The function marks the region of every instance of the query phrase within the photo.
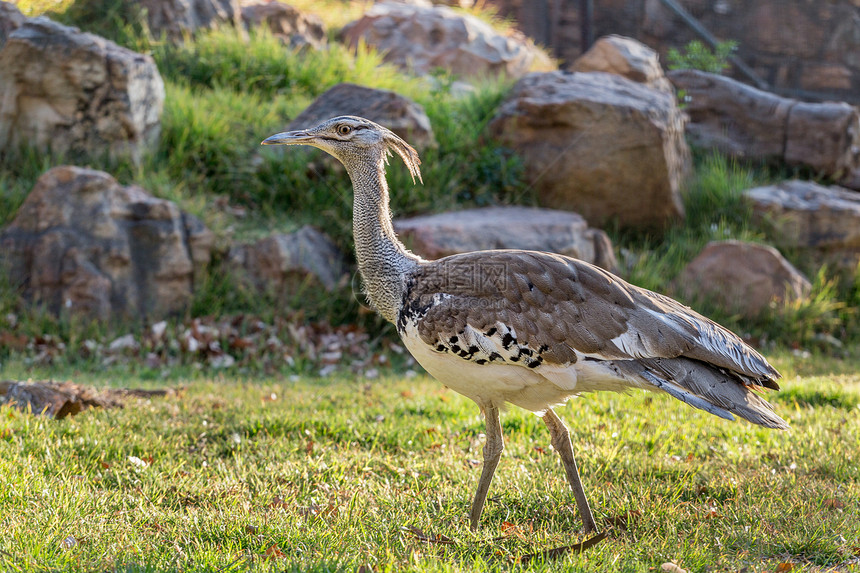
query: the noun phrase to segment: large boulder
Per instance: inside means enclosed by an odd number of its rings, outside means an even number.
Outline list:
[[[518,206],[500,206],[464,210],[396,220],[393,226],[402,240],[418,254],[429,259],[436,259],[455,254],[480,250],[501,249],[524,249],[559,253],[592,263],[612,271],[618,269],[610,238],[601,230],[589,228],[585,220],[576,213]]]
[[[254,243],[234,245],[229,252],[228,259],[231,271],[243,285],[252,287],[263,294],[292,296],[300,292],[303,286],[320,286],[329,291],[334,290],[349,271],[343,255],[326,235],[310,226],[306,226],[291,234],[273,234]]]
[[[391,2],[373,5],[360,19],[348,24],[342,30],[343,39],[354,48],[362,41],[380,51],[386,60],[406,70],[425,75],[439,67],[463,77],[476,78],[505,74],[517,78],[532,69],[554,69],[552,61],[529,40],[523,37],[501,35],[486,23],[475,17],[457,12],[448,7],[411,5]]]
[[[242,2],[241,9],[241,15],[244,25],[248,28],[267,26],[274,36],[278,38],[285,44],[293,48],[299,48],[307,46],[317,49],[322,49],[326,45],[327,35],[325,25],[319,17],[311,14],[306,14],[291,6],[275,0],[262,1],[254,0],[250,2]]]
[[[172,41],[182,41],[186,35],[192,34],[199,29],[208,29],[217,27],[225,24],[239,27],[241,23],[241,11],[238,0],[140,0],[131,3],[131,9],[141,9],[146,17],[149,30],[156,37],[165,36]]]
[[[100,37],[39,17],[27,21],[10,35],[0,54],[0,149],[12,149],[25,146],[74,154],[127,156],[137,161],[146,147],[157,142],[165,93],[162,79],[152,58],[126,49]]]
[[[63,307],[73,313],[104,319],[117,315],[132,317],[159,315],[184,309],[193,294],[195,267],[206,267],[215,237],[196,218],[180,211],[174,203],[153,197],[140,187],[119,185],[108,173],[72,166],[54,167],[40,177],[12,223],[0,235],[0,257],[11,282],[20,285],[26,298],[42,304],[57,314]]]
[[[799,250],[806,253],[811,263],[827,263],[842,271],[853,273],[860,262],[860,194],[837,186],[826,187],[809,181],[791,180],[777,184],[753,188],[744,192],[744,197],[752,203],[754,216],[766,224],[777,246]]]
[[[574,61],[569,69],[576,72],[605,72],[619,75],[652,88],[669,93],[674,93],[674,88],[666,77],[659,61],[659,55],[649,47],[634,39],[616,35],[609,35],[598,39],[589,50]]]
[[[490,133],[503,144],[516,150],[524,160],[527,179],[535,189],[542,206],[581,213],[591,225],[601,226],[616,219],[622,226],[659,228],[684,214],[680,188],[690,168],[689,151],[684,139],[684,117],[671,94],[652,89],[617,75],[598,72],[582,73],[551,72],[529,74],[518,82],[489,125]]]
[[[710,242],[694,260],[686,266],[675,281],[675,288],[681,296],[690,301],[709,301],[732,313],[738,313],[746,317],[756,317],[774,301],[781,302],[799,299],[808,295],[811,289],[811,283],[785,259],[774,247],[758,244],[729,240]]]
[[[846,103],[810,103],[782,97],[752,87],[723,76],[695,70],[673,70],[667,75],[678,90],[684,90],[686,110],[690,118],[687,129],[691,138],[698,146],[715,149],[732,156],[758,160],[785,162],[789,165],[810,168],[820,175],[836,179],[849,176],[852,171],[860,167],[860,110]]]
[[[431,124],[422,106],[407,98],[392,91],[370,88],[348,83],[341,83],[327,90],[289,123],[287,130],[308,128],[330,118],[342,115],[354,115],[361,116],[385,126],[410,143],[420,149],[435,145]]]
[[[4,46],[10,34],[21,26],[27,19],[20,11],[15,4],[8,2],[0,1],[0,49]]]

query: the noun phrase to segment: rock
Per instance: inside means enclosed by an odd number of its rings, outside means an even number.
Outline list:
[[[359,19],[346,25],[341,32],[345,42],[354,48],[361,41],[381,52],[386,60],[406,70],[425,75],[438,67],[467,78],[479,78],[503,74],[518,78],[531,69],[555,69],[551,60],[529,40],[521,36],[504,36],[493,30],[491,26],[475,17],[457,12],[448,7],[434,6],[417,6],[394,3],[381,3],[373,6]]]
[[[585,220],[575,213],[517,206],[504,206],[472,209],[397,220],[393,224],[400,238],[418,254],[429,259],[436,259],[455,254],[488,249],[521,249],[553,252],[577,258],[612,271],[618,269],[610,238],[601,230],[589,228]]]
[[[765,92],[726,77],[695,70],[673,70],[667,75],[678,90],[683,90],[690,120],[687,127],[690,137],[698,146],[715,149],[735,157],[769,161],[783,161],[790,165],[810,168],[820,175],[837,179],[845,176],[860,165],[860,110],[846,103],[806,103]]]
[[[92,388],[68,382],[38,381],[26,381],[2,380],[0,384],[0,404],[11,404],[18,409],[48,416],[58,419],[62,419],[70,415],[75,415],[88,408],[95,407],[104,408],[121,407],[121,401],[111,394],[117,391],[98,392]]]
[[[243,2],[241,9],[241,15],[243,22],[247,28],[252,28],[267,25],[275,37],[281,39],[283,43],[293,48],[308,46],[317,49],[321,49],[326,45],[327,35],[325,26],[320,18],[315,15],[303,13],[293,7],[275,0],[269,0],[264,2],[255,1],[251,2]]]
[[[860,194],[837,186],[826,187],[809,181],[791,180],[774,185],[753,188],[744,192],[744,197],[752,203],[754,216],[768,225],[775,244],[782,248],[798,249],[806,253],[811,262],[817,265],[827,263],[846,273],[853,273],[860,262]]]
[[[232,247],[228,257],[230,269],[243,284],[256,288],[260,293],[278,295],[295,295],[312,279],[329,291],[335,289],[348,271],[343,255],[326,235],[308,225],[291,234],[275,234],[251,244],[243,244]]]
[[[72,313],[103,319],[120,315],[136,318],[184,310],[192,296],[194,268],[207,265],[215,236],[192,216],[181,212],[174,203],[153,197],[140,187],[119,185],[113,177],[103,172],[72,166],[59,166],[41,176],[12,223],[0,235],[1,258],[13,283],[21,285],[24,296],[56,313],[65,308]]]
[[[617,75],[598,72],[580,73],[550,72],[529,74],[518,82],[489,125],[489,132],[503,144],[516,150],[524,160],[527,180],[535,187],[541,206],[581,213],[590,224],[601,226],[615,219],[624,227],[660,228],[684,214],[680,191],[683,181],[690,168],[689,152],[683,136],[684,117],[671,94],[655,90]]]
[[[665,75],[659,61],[659,56],[654,50],[634,39],[616,35],[610,35],[598,39],[587,52],[575,60],[569,69],[576,72],[604,72],[619,75],[636,82],[644,84],[654,89],[668,93],[674,93],[674,88]]]
[[[20,11],[15,4],[8,2],[0,1],[0,50],[4,46],[10,34],[21,26],[27,19]]]
[[[309,106],[290,122],[288,130],[308,128],[330,118],[342,115],[355,115],[367,118],[388,128],[419,149],[430,147],[436,145],[430,121],[422,107],[410,99],[391,91],[369,88],[349,83],[341,83],[331,88],[321,95]]]
[[[100,37],[40,17],[28,20],[10,35],[0,55],[0,148],[9,150],[25,145],[61,153],[122,156],[138,161],[145,148],[157,142],[165,93],[162,79],[152,58],[126,49]]]
[[[798,271],[773,247],[733,240],[710,242],[696,258],[686,266],[675,281],[675,289],[686,299],[692,301],[713,301],[730,313],[739,313],[748,318],[756,317],[774,301],[780,302],[799,299],[808,295],[811,289],[811,283]]]
[[[239,0],[142,0],[132,3],[134,8],[139,7],[145,15],[150,32],[157,38],[163,35],[172,41],[182,41],[186,35],[193,34],[196,30],[214,28],[224,24],[233,25],[240,29],[241,19],[241,10],[239,6]]]

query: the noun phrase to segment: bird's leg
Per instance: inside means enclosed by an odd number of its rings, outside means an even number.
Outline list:
[[[472,532],[477,529],[484,505],[494,473],[504,448],[504,441],[500,422],[499,409],[493,405],[487,405],[484,410],[486,422],[486,442],[483,448],[483,467],[477,490],[475,494],[470,513],[471,527]]]
[[[574,456],[568,428],[552,409],[548,409],[544,415],[543,420],[551,435],[551,443],[561,457],[569,483],[572,489],[583,524],[584,530],[586,534],[597,531],[597,527],[583,488]]]

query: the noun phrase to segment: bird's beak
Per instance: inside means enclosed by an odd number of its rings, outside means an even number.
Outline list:
[[[279,133],[271,136],[261,142],[261,145],[293,145],[308,144],[314,140],[314,137],[305,130],[299,130]]]

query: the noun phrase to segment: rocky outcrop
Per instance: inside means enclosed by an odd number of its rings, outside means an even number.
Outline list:
[[[10,34],[21,26],[27,19],[20,11],[15,4],[8,2],[0,1],[0,50],[4,46]]]
[[[860,5],[857,0],[829,0],[825,3],[806,0],[675,0],[717,38],[737,40],[739,46],[737,54],[759,77],[767,81],[777,91],[802,91],[811,98],[860,103]],[[639,40],[657,51],[665,63],[668,49],[682,47],[701,38],[665,0],[601,0],[594,3],[593,33],[597,37],[606,34],[620,34]],[[486,4],[498,9],[501,16],[513,19],[521,30],[540,44],[553,50],[556,57],[570,61],[581,55],[581,26],[578,0],[557,0],[545,3],[528,2],[523,0],[485,0]],[[726,72],[746,81],[734,68]],[[551,22],[546,16],[550,5]]]
[[[598,226],[616,220],[624,227],[662,227],[672,220],[683,216],[681,186],[689,168],[689,151],[684,139],[684,116],[678,108],[672,95],[612,74],[597,72],[583,73],[552,72],[529,74],[518,82],[489,125],[489,131],[499,142],[517,151],[524,161],[527,180],[535,189],[542,206],[579,212],[590,224]]]
[[[41,176],[12,223],[0,235],[0,257],[11,282],[21,285],[24,296],[56,313],[64,309],[72,313],[103,319],[118,315],[132,317],[159,315],[184,309],[193,294],[195,267],[206,267],[215,237],[193,216],[181,212],[174,203],[154,197],[140,187],[119,185],[114,178],[103,172],[73,166],[60,166],[52,169]]]
[[[309,47],[317,49],[322,49],[326,45],[327,34],[325,26],[320,18],[315,15],[303,13],[291,6],[275,0],[263,1],[241,2],[241,16],[244,24],[248,29],[263,26],[267,26],[275,37],[279,38],[284,44],[293,48]]]
[[[522,36],[506,36],[498,33],[487,24],[475,17],[457,12],[447,7],[406,5],[392,2],[373,5],[360,19],[348,24],[342,30],[343,39],[354,48],[361,41],[381,52],[386,60],[406,70],[424,75],[437,68],[442,68],[465,78],[477,78],[505,74],[512,77],[519,77],[533,69],[549,70],[555,67],[551,60],[529,40]]]
[[[172,41],[182,41],[186,35],[191,34],[200,29],[208,29],[227,24],[239,27],[241,23],[241,10],[239,6],[239,0],[140,0],[132,3],[131,9],[140,9],[146,17],[150,32],[157,38],[163,36]]]
[[[501,206],[464,210],[397,220],[394,222],[395,230],[408,246],[418,254],[429,259],[436,259],[455,254],[488,249],[523,249],[558,253],[577,258],[613,271],[618,268],[610,239],[603,231],[590,228],[582,217],[575,213],[517,206]]]
[[[341,115],[355,115],[367,118],[388,128],[419,149],[435,145],[432,127],[423,107],[408,98],[391,91],[369,88],[349,83],[342,83],[331,88],[321,95],[289,123],[288,130],[309,128],[327,119]]]
[[[698,146],[715,149],[732,156],[758,160],[785,162],[789,165],[810,168],[820,175],[836,179],[848,176],[854,169],[860,167],[860,110],[846,103],[809,103],[781,97],[752,87],[726,77],[695,70],[676,70],[669,73],[669,78],[678,90],[684,90],[686,106],[685,110],[690,117],[687,129],[691,138]]]
[[[587,52],[575,60],[569,69],[578,72],[604,72],[619,75],[652,88],[669,93],[674,93],[674,88],[666,77],[659,60],[659,55],[652,49],[634,39],[616,35],[610,35],[598,39]]]
[[[741,314],[746,317],[756,317],[774,301],[781,302],[803,298],[809,294],[811,287],[809,281],[786,260],[775,248],[764,245],[731,240],[710,242],[696,258],[686,266],[675,281],[675,290],[688,301],[708,301],[717,304],[728,312]]]
[[[97,36],[58,24],[43,17],[28,20],[10,35],[0,54],[0,148],[8,150],[24,146],[73,154],[126,156],[138,161],[145,148],[157,141],[164,98],[164,85],[152,58],[129,50]]]
[[[326,235],[309,226],[305,226],[292,234],[275,234],[251,244],[236,245],[231,249],[228,257],[230,269],[243,285],[252,287],[261,293],[278,296],[294,296],[304,287],[318,285],[331,292],[349,272],[343,255]]]
[[[815,265],[827,263],[842,271],[853,273],[860,262],[860,194],[837,186],[826,187],[809,181],[791,180],[779,184],[754,188],[744,192],[744,197],[752,203],[754,216],[769,228],[769,233],[777,246],[796,249],[807,254],[810,262]]]

